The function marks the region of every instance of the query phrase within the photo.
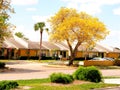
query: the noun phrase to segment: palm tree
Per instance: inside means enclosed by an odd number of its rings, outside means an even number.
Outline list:
[[[48,28],[44,29],[45,25],[45,23],[43,22],[39,22],[35,24],[34,27],[35,32],[36,31],[40,30],[40,42],[39,55],[39,60],[41,60],[41,53],[42,41],[42,35],[44,30],[48,31]]]

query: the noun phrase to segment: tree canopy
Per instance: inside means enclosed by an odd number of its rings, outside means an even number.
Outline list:
[[[25,40],[30,40],[26,37],[25,36],[22,32],[21,32],[16,32],[15,34],[16,36]]]
[[[50,25],[51,23],[51,27],[50,40],[59,42],[64,41],[66,41],[70,49],[71,55],[71,64],[73,60],[74,59],[79,46],[84,43],[88,44],[88,46],[92,45],[97,42],[101,40],[105,39],[105,38],[108,34],[109,32],[106,27],[104,23],[102,22],[97,18],[87,14],[88,13],[82,12],[77,12],[75,9],[62,7],[56,14],[49,19]],[[74,44],[74,48],[73,46]]]
[[[10,15],[8,13],[10,12],[11,13],[15,12],[14,11],[10,4],[12,2],[9,0],[0,0],[0,45],[4,40],[5,38],[11,36],[12,35],[12,31],[14,28],[14,27],[9,21]]]

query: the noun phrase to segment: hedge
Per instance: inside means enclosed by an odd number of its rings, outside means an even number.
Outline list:
[[[98,82],[102,81],[102,75],[99,70],[95,67],[94,66],[84,67],[80,66],[73,74],[73,77],[78,80],[82,80],[94,82]]]
[[[19,86],[17,82],[13,81],[1,81],[0,84],[0,90],[9,90],[15,88],[17,88]]]
[[[50,75],[50,78],[51,82],[57,83],[61,83],[66,84],[73,82],[74,80],[72,76],[72,75],[61,73],[54,73]]]

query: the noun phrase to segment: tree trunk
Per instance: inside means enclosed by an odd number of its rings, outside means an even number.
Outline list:
[[[39,60],[41,60],[41,54],[42,42],[42,32],[40,30],[40,44],[39,55]]]
[[[69,65],[68,63],[69,66],[74,64],[73,63],[73,62],[76,56],[78,49],[78,48],[81,44],[81,42],[78,42],[73,50],[72,47],[70,43],[69,44],[69,40],[67,40],[67,41],[70,51],[71,57],[70,55]]]
[[[75,58],[76,54],[75,53],[77,52],[72,52],[72,54],[71,54],[68,66],[74,65],[73,64],[73,62]]]

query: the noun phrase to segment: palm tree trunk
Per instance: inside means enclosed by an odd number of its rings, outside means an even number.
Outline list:
[[[40,31],[40,44],[39,55],[39,60],[41,60],[41,54],[42,42],[42,31]]]

